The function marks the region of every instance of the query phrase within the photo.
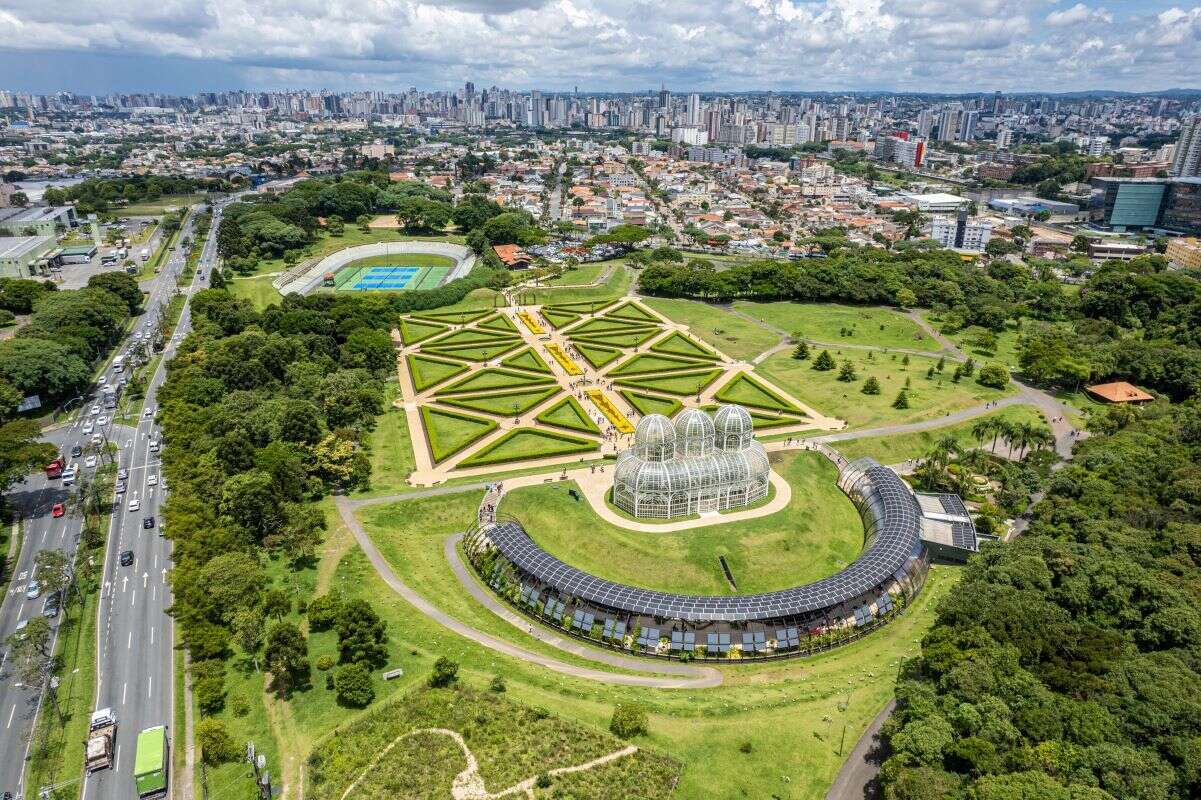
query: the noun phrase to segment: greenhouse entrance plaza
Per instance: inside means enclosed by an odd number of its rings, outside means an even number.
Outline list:
[[[407,480],[412,486],[432,486],[453,478],[491,475],[505,470],[562,466],[592,500],[594,481],[604,495],[612,485],[613,462],[599,462],[632,446],[636,423],[649,415],[676,416],[682,409],[702,409],[706,418],[723,405],[741,405],[757,436],[840,430],[844,422],[821,414],[752,371],[752,363],[735,360],[691,335],[687,326],[672,322],[633,298],[609,301],[517,306],[482,310],[417,312],[403,317],[392,335],[398,349],[399,396],[395,404],[405,412],[412,438],[415,468]],[[719,510],[693,507],[692,514]],[[762,500],[763,486],[751,503]]]

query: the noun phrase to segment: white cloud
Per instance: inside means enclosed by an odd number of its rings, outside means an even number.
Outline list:
[[[885,88],[934,91],[975,90],[983,85],[1005,89],[1153,88],[1186,83],[1201,72],[1201,7],[1169,9],[1113,24],[1113,14],[1086,1],[1046,14],[1047,0],[739,0],[693,3],[652,0],[214,0],[76,0],[68,7],[43,0],[5,0],[0,16],[0,49],[149,55],[220,62],[244,70],[248,78],[283,85],[368,85],[380,88],[453,86],[465,79],[514,87],[621,89],[653,87],[661,81],[685,89],[832,89]]]

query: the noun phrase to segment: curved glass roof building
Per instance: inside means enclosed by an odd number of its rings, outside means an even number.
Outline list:
[[[669,518],[744,507],[768,496],[770,471],[766,450],[754,439],[751,415],[741,406],[722,405],[713,418],[702,409],[692,408],[680,412],[673,421],[655,414],[645,416],[638,422],[633,447],[619,455],[614,472],[613,503],[627,513],[640,518]]]

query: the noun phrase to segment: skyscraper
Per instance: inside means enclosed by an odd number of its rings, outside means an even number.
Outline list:
[[[942,112],[939,117],[938,130],[938,141],[954,141],[958,130],[959,112],[957,109],[947,109]]]
[[[687,121],[689,125],[697,125],[701,122],[700,99],[700,94],[693,93],[688,96],[687,103]]]
[[[666,109],[670,106],[671,100],[671,93],[663,86],[660,90],[658,95],[659,109]]]
[[[1170,173],[1174,177],[1201,177],[1201,117],[1194,117],[1182,127],[1180,138],[1177,143],[1173,162]]]

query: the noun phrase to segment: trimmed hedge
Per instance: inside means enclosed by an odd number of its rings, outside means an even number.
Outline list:
[[[493,330],[510,333],[517,333],[517,329],[508,316],[502,313],[498,313],[493,316],[479,322],[475,327],[482,329]]]
[[[535,420],[548,425],[586,433],[600,434],[598,426],[590,419],[584,409],[574,397],[568,395],[558,402],[538,415]]]
[[[487,342],[449,347],[438,347],[428,346],[422,349],[422,353],[465,359],[475,362],[487,361],[518,348],[522,345],[522,341],[512,341],[498,340],[494,342]]]
[[[474,310],[444,311],[440,312],[431,310],[412,314],[413,318],[440,323],[464,324],[481,318],[494,312],[494,308]],[[449,305],[454,303],[442,303],[441,305]]]
[[[660,324],[660,319],[645,309],[633,302],[627,302],[617,308],[605,313],[605,318],[617,318],[640,322],[649,322],[653,324]]]
[[[492,367],[484,369],[463,378],[439,391],[439,396],[446,394],[460,394],[474,392],[482,392],[486,390],[527,388],[534,385],[545,385],[555,383],[554,378],[537,376],[527,373]]]
[[[446,327],[442,325],[407,319],[401,319],[398,325],[402,340],[405,345],[412,345],[446,331]]]
[[[528,370],[549,375],[553,374],[547,363],[533,348],[527,348],[511,355],[501,361],[501,365],[512,368]]]
[[[554,386],[545,388],[461,397],[439,398],[438,402],[446,405],[505,416],[514,415],[514,403],[517,407],[516,413],[523,413],[559,393],[559,387]]]
[[[577,341],[573,343],[578,353],[594,368],[598,369],[621,357],[622,351],[611,348]]]
[[[740,372],[715,393],[714,398],[722,402],[799,414],[804,415],[805,412],[745,372]]]
[[[456,331],[426,343],[425,347],[444,347],[465,344],[477,344],[482,342],[491,343],[499,341],[521,341],[519,337],[512,334],[495,331],[470,328]]]
[[[637,392],[627,389],[618,389],[621,396],[643,416],[651,414],[660,414],[671,417],[682,408],[682,403],[675,398],[659,397]]]
[[[678,356],[655,354],[637,354],[605,374],[612,377],[623,375],[645,375],[693,370],[712,366],[709,362],[699,361]]]
[[[468,366],[464,363],[426,356],[421,354],[407,354],[405,358],[409,373],[415,390],[421,392],[446,380],[467,371]]]
[[[703,390],[724,373],[720,368],[692,373],[683,373],[651,378],[620,378],[615,381],[619,385],[656,390],[661,392],[683,396],[693,395]]]
[[[518,428],[510,431],[491,444],[460,462],[459,467],[479,466],[598,451],[601,446],[598,442],[551,431],[541,431],[528,428]]]
[[[499,426],[492,420],[464,413],[425,406],[421,406],[420,410],[425,434],[434,462],[441,462],[459,452],[490,433]],[[463,424],[476,426],[474,430],[470,431],[463,430]]]
[[[669,336],[652,345],[649,349],[654,352],[701,359],[714,360],[718,358],[717,354],[709,348],[678,331],[673,331]]]
[[[572,324],[582,318],[577,314],[563,311],[559,311],[543,308],[540,315],[551,325],[556,329],[560,329]]]
[[[662,330],[656,329],[648,329],[648,330],[623,333],[619,332],[599,333],[580,335],[570,335],[569,337],[574,344],[584,343],[610,347],[630,348],[640,345],[660,334]]]

